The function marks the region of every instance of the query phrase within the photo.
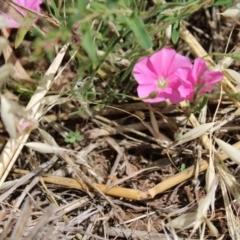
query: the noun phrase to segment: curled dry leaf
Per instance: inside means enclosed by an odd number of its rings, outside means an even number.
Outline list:
[[[6,38],[2,37],[0,37],[0,54],[2,54],[2,50],[8,45],[8,42]],[[1,17],[0,20],[1,22]]]
[[[178,142],[173,145],[173,147],[175,147],[177,146],[185,143],[195,139],[203,135],[204,134],[214,126],[215,124],[216,123],[213,122],[209,123],[203,124],[192,129],[182,136],[182,137]]]
[[[184,214],[183,214],[174,219],[167,224],[168,226],[172,226],[173,228],[180,229],[182,230],[191,228],[196,220],[197,214],[197,212],[189,212]]]
[[[222,13],[219,14],[223,16],[225,16],[223,17],[236,18],[240,17],[240,3],[236,4],[236,5],[231,7],[227,9]]]
[[[230,159],[238,164],[240,164],[240,151],[236,148],[229,144],[221,140],[222,139],[215,138],[215,140],[219,146],[225,153]]]
[[[234,70],[230,69],[225,69],[224,72],[227,72],[232,78],[233,79],[234,79],[236,84],[240,84],[240,73]]]
[[[218,230],[210,220],[211,219],[206,218],[205,221],[210,231],[211,236],[217,237],[219,234]]]
[[[11,138],[15,139],[20,135],[24,134],[27,132],[29,132],[38,127],[38,122],[33,119],[28,119],[28,114],[25,110],[24,112],[24,107],[20,105],[15,101],[10,100],[6,97],[7,95],[6,93],[4,97],[4,95],[1,96],[1,113],[2,119],[7,131],[9,134]]]
[[[88,131],[87,131],[84,133],[85,137],[89,138],[90,139],[95,139],[101,136],[106,136],[110,135],[110,132],[109,131],[105,129],[95,128],[96,129],[92,129]]]
[[[1,114],[2,120],[4,124],[7,131],[11,138],[16,139],[17,137],[17,132],[16,127],[15,116],[13,112],[11,111],[12,107],[12,102],[7,99],[7,98],[2,95],[1,96]]]
[[[11,75],[14,71],[14,68],[12,64],[11,63],[7,63],[3,65],[0,69],[0,88],[4,82],[5,82],[7,77]]]

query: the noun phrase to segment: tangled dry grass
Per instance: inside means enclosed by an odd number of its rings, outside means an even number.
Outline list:
[[[222,58],[207,56],[212,50],[222,52],[225,46],[224,41],[228,41],[233,23],[217,15],[219,8],[202,8],[181,25],[180,40],[177,47],[179,51],[191,56],[200,57],[205,56],[209,68],[222,70],[225,76],[219,87],[221,94],[209,101],[199,114],[193,115],[186,121],[187,106],[185,101],[178,106],[173,106],[166,102],[151,105],[141,102],[106,104],[102,105],[91,102],[91,110],[81,96],[65,96],[70,80],[77,74],[72,71],[70,61],[63,61],[69,50],[69,43],[62,47],[38,84],[35,91],[26,107],[27,117],[20,112],[20,105],[13,110],[15,117],[24,118],[31,122],[31,126],[16,138],[8,138],[2,124],[1,135],[2,146],[0,176],[1,193],[0,198],[1,207],[0,218],[1,228],[0,239],[83,239],[240,239],[239,222],[240,187],[238,182],[239,166],[239,121],[239,100],[232,95],[238,93],[236,81],[226,69],[231,65],[238,71],[240,66],[229,57]],[[22,66],[24,59],[15,59],[15,73],[12,77],[18,79],[23,73],[28,83],[32,80]],[[67,143],[64,139],[70,130],[77,130],[85,136],[82,142]],[[229,47],[235,52],[239,51],[238,41],[239,37],[236,29],[229,41]],[[4,59],[14,58],[13,51],[10,46],[3,48]],[[112,69],[111,74],[116,72],[114,58],[109,60]],[[174,142],[174,134],[183,133],[181,140]],[[81,107],[85,110],[75,115],[71,114]],[[131,64],[127,59],[121,58],[121,64]],[[1,103],[9,101],[6,95],[2,95]]]

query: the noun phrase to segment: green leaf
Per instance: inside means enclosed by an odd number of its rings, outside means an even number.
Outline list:
[[[228,54],[228,56],[237,61],[240,61],[240,53],[239,52],[236,52]]]
[[[240,93],[235,93],[237,94],[232,94],[232,96],[233,96],[238,100],[240,100]]]
[[[70,143],[80,142],[80,141],[84,140],[84,136],[82,135],[77,131],[73,132],[71,131],[64,139],[65,142]]]
[[[82,46],[84,49],[88,54],[92,61],[95,62],[97,61],[97,57],[96,52],[97,52],[97,48],[93,40],[93,38],[91,35],[90,25],[84,32],[83,30],[82,45]]]
[[[49,4],[48,1],[46,1],[46,2],[48,9],[49,12],[52,12],[52,8],[54,13],[53,16],[54,14],[54,18],[55,16],[58,20],[60,18],[59,11],[54,1],[51,1]],[[50,3],[50,7],[49,5]]]
[[[79,133],[80,132],[75,132],[76,141],[80,142],[80,141],[84,140],[84,136]]]
[[[226,5],[227,9],[228,8],[232,6],[232,0],[218,0],[214,1],[213,7],[214,6],[222,6]]]
[[[129,26],[131,30],[132,30],[136,37],[136,39],[139,44],[142,48],[146,50],[152,47],[152,42],[151,38],[148,33],[145,29],[145,27],[143,22],[139,16],[138,16],[136,12],[134,12],[127,20]]]
[[[207,103],[209,99],[207,96],[204,96],[202,100],[201,99],[201,103],[200,101],[196,107],[195,106],[194,113],[199,113]]]
[[[119,0],[106,0],[106,6],[109,8],[113,8],[117,5],[118,1]]]
[[[180,171],[184,171],[186,169],[186,165],[183,163],[182,165],[181,163]]]
[[[36,14],[35,14],[31,12],[27,12],[26,16],[24,17],[19,29],[18,30],[16,35],[15,44],[15,48],[17,48],[22,42],[26,34],[31,28],[33,24],[36,17]]]
[[[82,15],[86,10],[87,5],[89,2],[89,0],[78,0],[77,3],[77,8]]]
[[[180,25],[179,23],[181,22],[177,21],[173,26],[172,31],[172,36],[171,34],[172,41],[175,45],[179,39],[180,35]]]

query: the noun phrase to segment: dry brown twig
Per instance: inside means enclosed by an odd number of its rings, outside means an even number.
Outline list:
[[[146,192],[142,192],[139,190],[125,188],[119,187],[113,187],[106,192],[107,195],[118,197],[122,197],[127,199],[140,200],[152,198],[156,195],[163,192],[180,183],[181,182],[186,180],[194,176],[194,171],[196,167],[192,166],[181,172],[165,180]],[[43,178],[46,183],[50,183],[67,187],[72,188],[87,190],[94,190],[74,179],[56,176],[50,175],[43,176]],[[208,166],[208,162],[204,160],[200,161],[199,172],[202,172],[206,170]],[[109,185],[94,183],[95,187],[99,189],[100,191],[105,192]],[[18,169],[14,169],[13,172],[21,175],[29,172],[26,170]],[[221,159],[225,160],[229,157],[225,154],[220,154]],[[240,149],[240,141],[233,146]]]

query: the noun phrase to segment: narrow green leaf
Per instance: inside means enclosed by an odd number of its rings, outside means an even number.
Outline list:
[[[234,52],[229,54],[228,54],[231,58],[237,61],[240,61],[240,53],[238,52]]]
[[[173,26],[172,31],[172,36],[171,34],[172,41],[175,45],[179,39],[180,35],[180,25],[178,20]]]
[[[119,0],[106,0],[106,6],[109,8],[113,8],[117,5],[118,1]]]
[[[86,28],[86,29],[83,33],[82,42],[82,46],[92,60],[93,62],[97,61],[97,54],[96,56],[97,49],[96,45],[93,40],[93,37],[91,36],[91,32],[90,28]]]
[[[207,103],[209,99],[207,96],[204,96],[200,103],[195,107],[194,112],[195,113],[199,113]]]
[[[89,0],[78,0],[77,3],[77,8],[82,15],[86,10],[87,5],[89,2]]]
[[[51,6],[54,12],[54,15],[56,18],[60,18],[59,11],[54,1],[51,1]]]
[[[148,33],[145,29],[145,27],[143,22],[139,16],[138,16],[136,12],[134,12],[127,20],[129,26],[131,30],[132,30],[136,37],[136,39],[139,44],[142,48],[146,50],[152,47],[152,42],[151,38]]]
[[[17,48],[22,42],[26,34],[31,28],[33,24],[36,17],[36,14],[35,14],[31,12],[27,12],[27,13],[22,22],[20,27],[17,32],[15,42],[15,48]]]
[[[233,5],[232,2],[234,1],[230,0],[218,0],[214,1],[213,7],[214,6],[222,6],[226,5],[227,8],[231,7]]]

